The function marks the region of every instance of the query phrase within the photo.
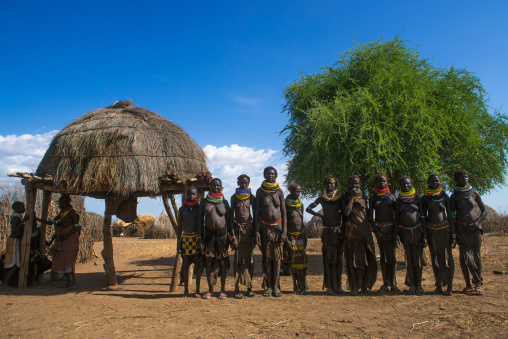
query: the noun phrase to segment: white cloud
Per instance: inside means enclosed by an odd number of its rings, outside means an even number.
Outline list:
[[[16,172],[34,172],[45,153],[51,141],[58,131],[54,130],[46,133],[31,135],[29,134],[0,136],[0,181],[5,181],[20,180],[18,179],[11,179],[5,174]]]
[[[248,174],[251,178],[251,186],[254,191],[260,186],[263,179],[263,169],[268,166],[274,166],[278,171],[278,182],[281,184],[284,180],[285,173],[287,173],[285,164],[277,155],[279,151],[268,149],[264,149],[256,150],[252,147],[240,146],[234,143],[233,145],[220,147],[208,145],[203,148],[209,160],[208,166],[213,175],[221,179],[223,183],[224,190],[224,194],[228,197],[233,194],[237,184],[237,177],[241,174]]]
[[[241,94],[233,93],[229,93],[230,98],[234,101],[241,104],[249,106],[257,106],[261,104],[263,102],[262,101],[256,98],[248,97]]]

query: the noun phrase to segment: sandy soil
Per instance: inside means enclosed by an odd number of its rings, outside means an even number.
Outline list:
[[[174,293],[169,293],[170,273],[174,260],[175,240],[149,240],[130,238],[114,238],[115,256],[119,285],[111,288],[106,287],[101,258],[86,264],[77,265],[78,290],[73,292],[57,288],[59,281],[51,281],[48,273],[45,285],[9,292],[0,292],[0,303],[2,318],[0,337],[40,337],[44,338],[77,337],[90,338],[142,336],[146,337],[182,335],[188,337],[367,337],[427,337],[431,336],[450,337],[505,337],[508,332],[508,305],[507,290],[508,274],[494,274],[493,271],[508,271],[508,237],[485,236],[484,244],[484,274],[486,297],[467,296],[458,292],[465,286],[457,260],[455,275],[454,295],[449,297],[432,295],[433,281],[430,266],[424,269],[424,282],[425,296],[390,295],[380,296],[375,293],[355,297],[345,294],[338,296],[326,296],[322,289],[322,273],[319,239],[309,241],[309,294],[302,297],[290,294],[292,286],[291,277],[283,276],[280,284],[285,295],[281,298],[264,297],[259,294],[254,298],[233,299],[233,280],[230,275],[227,281],[229,298],[225,300],[211,299],[182,298],[183,286]],[[257,251],[255,284],[257,293],[261,293],[260,257]],[[398,273],[399,287],[403,287],[404,270],[402,251],[397,251],[400,262]],[[96,253],[100,253],[103,244],[95,244]],[[375,291],[381,286],[379,271]],[[202,287],[207,285],[203,276]]]

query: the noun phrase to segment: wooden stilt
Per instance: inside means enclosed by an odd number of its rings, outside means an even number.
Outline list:
[[[104,260],[104,267],[106,275],[107,281],[108,286],[112,286],[117,285],[116,272],[114,264],[113,248],[112,237],[111,225],[112,215],[110,210],[111,202],[109,198],[106,198],[105,201],[106,206],[104,219],[103,230],[103,249],[101,253]]]
[[[168,197],[167,195],[163,195],[162,197],[164,206],[167,214],[170,219],[171,222],[174,229],[176,235],[177,229],[177,222],[175,216],[171,210],[168,199]]]
[[[175,195],[171,195],[169,196],[172,204],[173,210],[174,210],[176,219],[178,219],[178,208],[176,204],[176,202],[174,196]],[[186,194],[182,194],[182,198],[184,195]]]
[[[25,186],[26,203],[25,210],[26,215],[29,217],[25,224],[23,237],[21,242],[20,263],[20,267],[18,285],[19,288],[26,288],[27,284],[27,279],[29,262],[30,250],[30,243],[32,230],[32,226],[35,214],[36,190],[31,184],[29,179],[23,179],[22,181]]]
[[[177,247],[177,252],[175,257],[175,261],[173,270],[170,288],[170,292],[175,292],[179,281],[181,266],[181,256]],[[178,230],[177,223],[169,204],[167,195],[163,195],[163,201],[167,214],[171,221],[176,234]],[[170,198],[173,202],[175,197],[171,194]],[[172,206],[175,208],[177,202]]]
[[[51,197],[52,193],[50,191],[44,190],[43,195],[41,213],[41,219],[47,221],[48,217],[49,208],[51,201]],[[39,231],[39,250],[42,255],[46,255],[47,251],[46,244],[47,239],[46,238],[46,233],[47,225],[42,223],[41,223]],[[41,285],[44,281],[44,274],[39,274],[37,278],[37,283]]]

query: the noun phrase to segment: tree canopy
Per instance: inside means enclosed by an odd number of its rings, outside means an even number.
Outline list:
[[[434,172],[440,175],[446,188],[454,187],[453,172],[461,167],[469,171],[473,187],[482,194],[499,185],[504,185],[507,172],[508,128],[508,117],[489,107],[487,94],[474,73],[458,67],[442,68],[434,67],[429,60],[422,57],[416,48],[409,47],[407,42],[396,37],[392,40],[380,39],[374,42],[358,44],[342,53],[337,63],[317,74],[301,76],[284,90],[285,104],[283,111],[289,115],[288,123],[280,133],[285,135],[284,154],[289,157],[287,183],[298,182],[304,195],[314,195],[323,189],[323,178],[333,174],[343,186],[351,174],[360,175],[364,189],[372,189],[376,174],[383,172],[389,177],[389,184],[394,188],[401,176],[410,176],[416,189],[421,192],[426,186],[428,174]]]

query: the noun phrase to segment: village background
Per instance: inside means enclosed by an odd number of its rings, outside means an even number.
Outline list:
[[[394,1],[387,4],[374,1],[269,2],[253,1],[246,3],[196,1],[185,3],[119,1],[75,3],[60,1],[0,1],[0,93],[0,253],[4,248],[11,201],[24,195],[18,180],[6,176],[11,172],[34,172],[55,134],[78,116],[127,98],[181,126],[206,152],[209,170],[223,181],[225,197],[233,195],[238,174],[250,174],[253,191],[261,185],[263,168],[270,165],[278,168],[281,187],[286,172],[281,131],[287,122],[282,91],[302,74],[312,74],[336,62],[340,52],[360,43],[398,35],[439,67],[459,66],[475,72],[490,97],[491,107],[505,113],[508,72],[506,62],[508,27],[506,2],[440,1],[420,2]],[[505,185],[483,196],[484,202],[493,209],[486,230],[485,268],[487,297],[478,302],[459,295],[450,300],[428,295],[421,299],[406,299],[402,296],[347,298],[338,302],[323,296],[320,287],[322,277],[319,241],[319,223],[310,223],[308,230],[317,229],[309,245],[311,297],[305,304],[292,295],[278,303],[259,297],[236,304],[231,300],[203,305],[200,300],[180,301],[181,291],[170,297],[167,287],[176,249],[173,240],[156,240],[174,237],[168,218],[159,217],[164,208],[160,199],[139,199],[137,223],[116,228],[115,248],[120,288],[105,289],[102,261],[95,256],[101,252],[103,200],[73,197],[73,204],[85,220],[77,272],[81,290],[74,294],[41,287],[26,290],[17,295],[0,295],[0,304],[9,314],[0,336],[85,337],[152,335],[165,331],[193,337],[217,334],[224,336],[320,336],[428,336],[438,332],[444,336],[475,335],[497,337],[508,328],[506,273],[508,269],[506,237],[507,229],[508,189]],[[32,315],[31,309],[51,308],[51,314]],[[52,323],[52,317],[66,317],[72,321],[66,324]],[[291,290],[290,278],[283,276],[282,291]],[[431,272],[426,269],[426,290],[432,290]],[[244,317],[251,319],[240,330],[232,331]],[[457,264],[455,278],[459,289],[462,278]],[[224,322],[217,309],[232,314]],[[397,274],[401,285],[404,278],[402,265]],[[195,319],[196,313],[207,319],[204,324]],[[314,199],[303,199],[306,206]],[[396,312],[400,321],[391,319]],[[53,204],[50,215],[57,213]],[[403,263],[401,250],[397,258]]]

